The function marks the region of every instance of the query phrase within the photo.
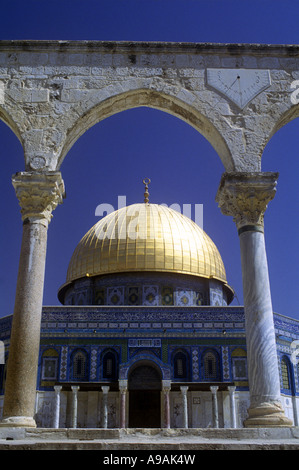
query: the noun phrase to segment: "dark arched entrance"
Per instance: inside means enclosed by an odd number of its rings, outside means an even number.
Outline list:
[[[161,389],[161,376],[158,370],[154,367],[148,364],[143,364],[133,369],[129,376],[128,384],[129,394],[129,427],[140,428],[161,428],[161,405],[160,401]]]

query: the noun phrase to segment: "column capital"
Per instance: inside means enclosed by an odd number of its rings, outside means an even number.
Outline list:
[[[223,214],[233,216],[239,232],[239,234],[246,230],[246,227],[251,227],[251,230],[259,231],[263,232],[264,218],[264,214],[268,204],[275,197],[277,181],[279,174],[270,172],[255,172],[249,173],[239,172],[223,173],[216,197],[216,201]]]
[[[128,381],[126,380],[121,380],[123,379],[119,380],[119,389],[120,393],[124,394],[125,393],[127,392],[128,386]]]
[[[219,387],[217,386],[210,386],[210,389],[212,393],[216,393],[218,391]]]
[[[103,394],[108,394],[109,390],[110,390],[110,386],[101,386],[101,387]]]
[[[12,180],[21,209],[21,213],[23,222],[28,221],[42,223],[47,226],[52,217],[52,212],[57,206],[57,205],[62,203],[65,196],[65,188],[60,172],[37,173],[33,172],[20,172],[13,175]]]
[[[180,386],[180,390],[184,396],[185,393],[186,394],[189,388],[189,386]]]
[[[169,380],[162,380],[162,389],[164,393],[170,392],[171,388],[171,381]]]

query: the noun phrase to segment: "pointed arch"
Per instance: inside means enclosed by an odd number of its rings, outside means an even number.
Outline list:
[[[170,114],[184,121],[195,129],[206,138],[215,150],[221,159],[224,166],[227,171],[233,170],[235,166],[228,146],[219,130],[204,113],[204,108],[200,111],[190,104],[196,98],[189,92],[185,91],[184,100],[178,98],[174,96],[155,90],[138,88],[117,94],[112,94],[96,104],[92,103],[88,109],[88,103],[86,103],[84,112],[78,109],[78,118],[66,132],[64,143],[57,165],[57,170],[61,167],[63,160],[70,149],[79,138],[82,135],[91,127],[101,121],[117,113],[130,109],[141,107],[150,107]],[[102,94],[109,95],[108,91],[103,90]],[[213,122],[219,122],[216,118]]]

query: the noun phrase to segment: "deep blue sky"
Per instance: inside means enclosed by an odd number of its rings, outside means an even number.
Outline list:
[[[57,289],[65,280],[67,266],[75,246],[88,229],[98,221],[94,211],[97,205],[104,202],[117,206],[117,195],[126,195],[128,204],[144,200],[142,179],[146,176],[152,179],[150,201],[157,203],[204,203],[204,228],[217,245],[225,264],[228,281],[235,289],[238,298],[233,305],[243,302],[239,244],[236,228],[231,218],[222,215],[215,202],[215,196],[224,167],[217,154],[206,140],[192,128],[175,117],[153,109],[140,108],[115,115],[96,125],[80,138],[69,152],[61,169],[66,186],[67,198],[55,211],[49,230],[44,305],[58,305]],[[150,41],[299,44],[299,2],[283,0],[233,0],[48,0],[1,0],[0,19],[0,39],[126,40],[133,41]],[[276,171],[280,173],[277,195],[267,209],[265,220],[266,239],[273,306],[276,312],[299,319],[299,306],[297,301],[299,254],[298,246],[299,224],[299,200],[298,119],[280,130],[267,145],[262,162],[262,171]],[[11,174],[24,169],[22,148],[14,134],[4,123],[0,122],[1,188],[0,208],[1,212],[0,245],[0,317],[13,312],[22,229],[19,207],[11,183]]]

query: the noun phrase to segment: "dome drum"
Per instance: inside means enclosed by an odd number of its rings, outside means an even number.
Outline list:
[[[219,280],[198,279],[188,276],[179,274],[159,273],[124,273],[124,274],[89,277],[79,279],[61,289],[59,296],[60,301],[65,305],[106,305],[115,306],[119,305],[170,306],[203,306],[207,305],[222,306],[228,305],[232,299],[232,291],[224,285]]]

